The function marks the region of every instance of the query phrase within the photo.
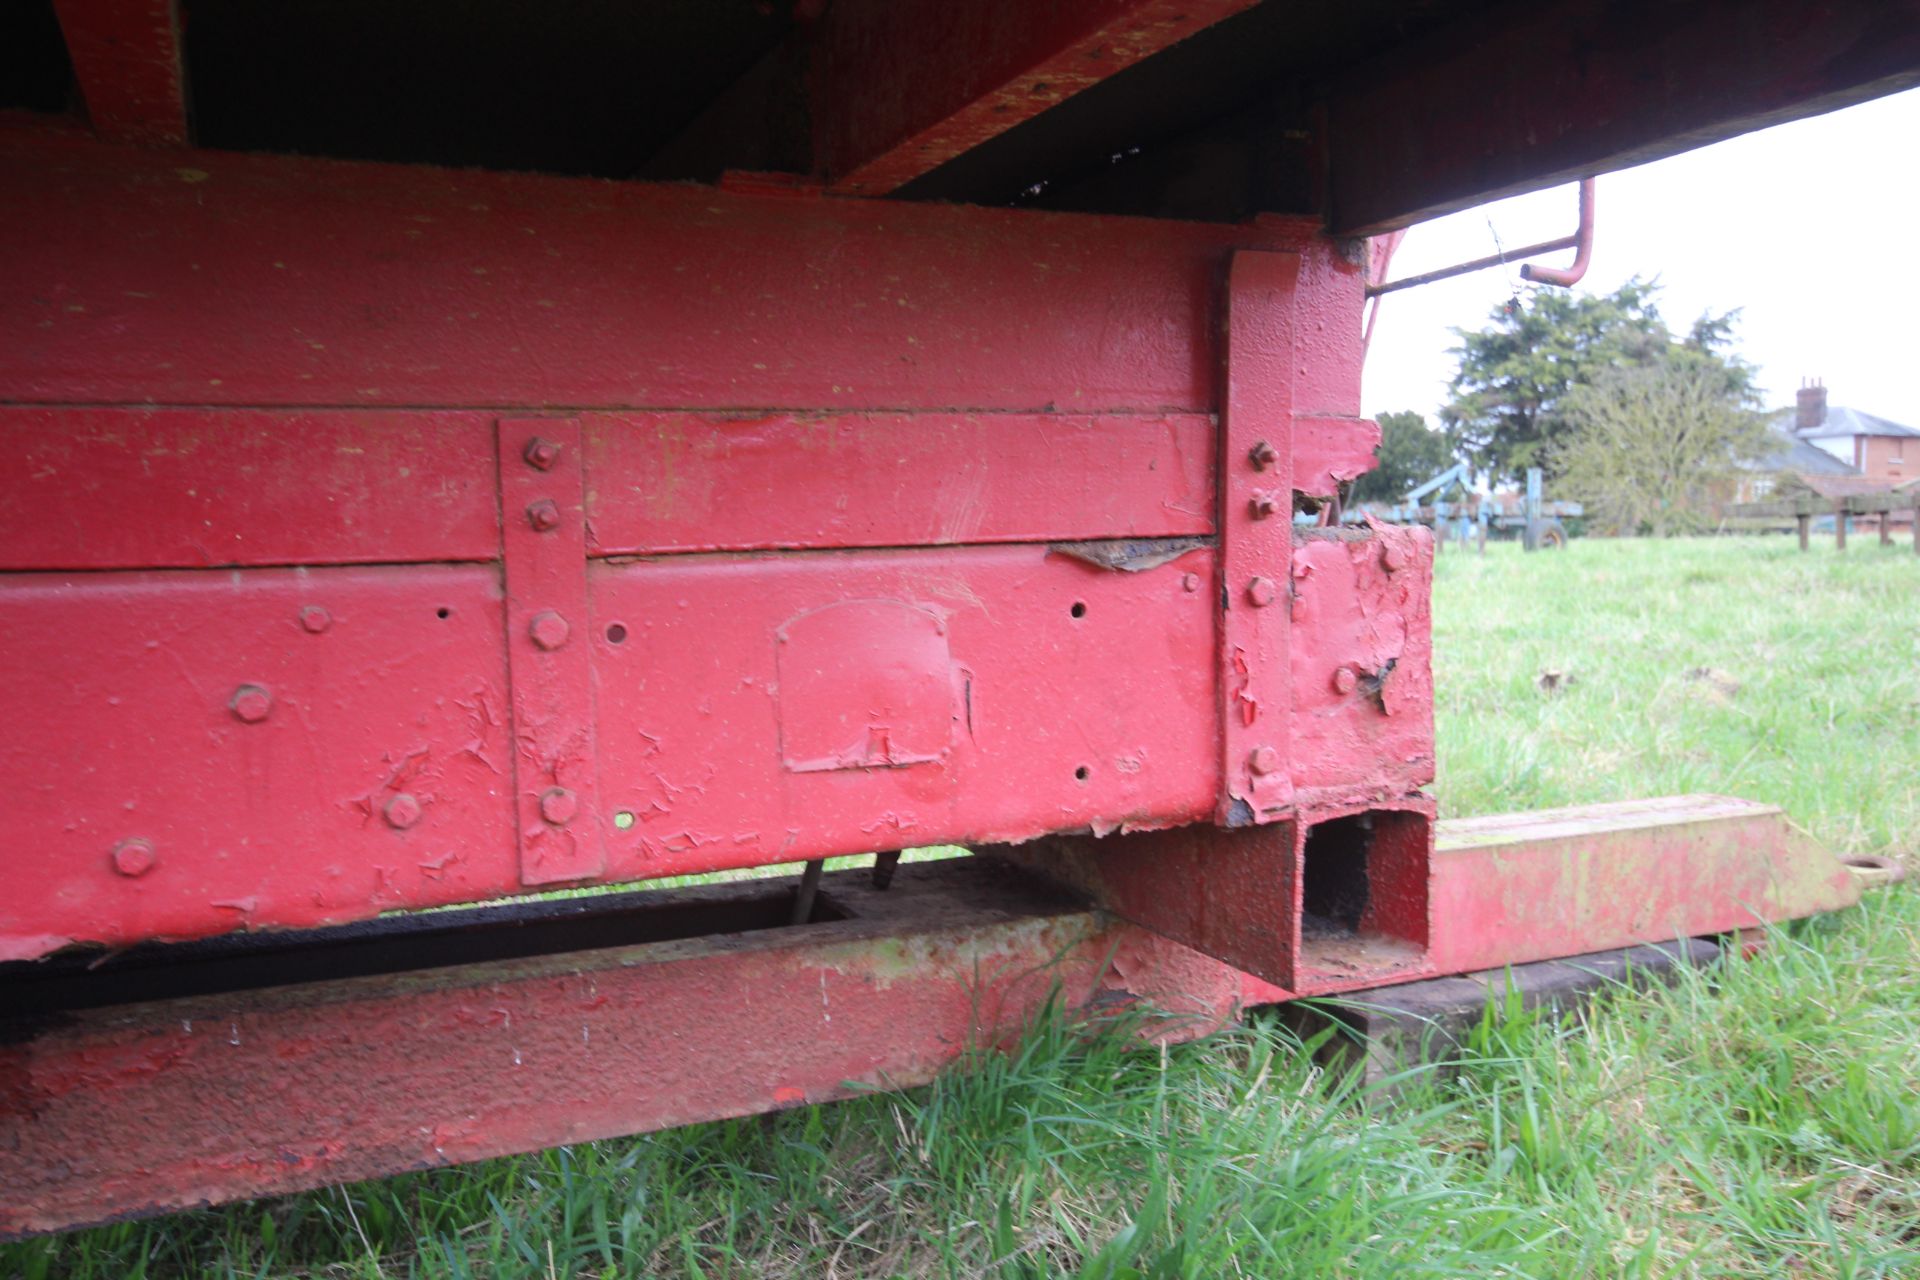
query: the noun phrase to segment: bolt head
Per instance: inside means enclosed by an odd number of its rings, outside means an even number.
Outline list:
[[[329,611],[319,605],[306,605],[299,610],[299,621],[304,630],[312,634],[324,633],[330,626],[332,621]]]
[[[118,874],[131,878],[140,877],[152,869],[158,859],[151,842],[143,838],[132,838],[123,841],[114,847],[111,855],[113,868]]]
[[[383,810],[383,816],[388,825],[397,830],[405,830],[416,824],[423,815],[423,809],[417,798],[410,793],[398,792],[389,798]]]
[[[523,452],[524,461],[535,468],[544,471],[551,470],[559,461],[562,451],[562,444],[536,436],[528,440]]]
[[[530,620],[529,635],[535,645],[545,651],[557,650],[566,644],[570,635],[570,626],[562,616],[556,612],[549,610],[537,614]]]
[[[1249,461],[1256,470],[1266,470],[1278,461],[1277,451],[1269,442],[1262,440],[1255,443],[1249,451]]]
[[[270,691],[262,685],[247,683],[237,687],[229,702],[230,710],[240,720],[247,723],[257,723],[266,719],[271,712],[273,701]]]
[[[1281,757],[1277,749],[1269,745],[1263,745],[1254,748],[1250,753],[1248,763],[1250,771],[1257,776],[1268,776],[1278,771],[1281,766]]]
[[[1184,591],[1189,593],[1198,592],[1200,585],[1200,576],[1195,573],[1190,572],[1182,574],[1181,585]]]
[[[1341,666],[1334,672],[1332,680],[1333,686],[1337,692],[1344,695],[1352,693],[1357,686],[1358,678],[1356,673],[1349,667]]]
[[[535,531],[546,532],[557,528],[561,521],[561,513],[556,503],[550,499],[542,499],[527,505],[526,514],[530,525]]]
[[[1273,581],[1265,577],[1255,576],[1249,580],[1246,589],[1247,600],[1255,607],[1263,608],[1272,604],[1277,597],[1277,588]]]
[[[1257,490],[1251,496],[1249,503],[1250,516],[1256,520],[1269,518],[1279,510],[1279,502],[1278,495],[1271,491]]]
[[[575,793],[564,787],[554,786],[543,791],[539,798],[539,807],[542,818],[551,825],[564,826],[572,820],[578,809],[578,801]]]

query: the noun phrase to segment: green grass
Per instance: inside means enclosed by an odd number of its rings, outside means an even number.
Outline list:
[[[1062,1017],[1043,1019],[1013,1055],[980,1055],[932,1088],[90,1231],[0,1250],[0,1276],[930,1276],[935,1277],[1920,1276],[1920,896],[1910,884],[1872,896],[1861,910],[1780,930],[1760,957],[1656,991],[1618,995],[1572,1022],[1493,1009],[1457,1076],[1408,1078],[1389,1102],[1324,1071],[1270,1016],[1200,1044],[1141,1050],[1124,1033],[1089,1035]],[[1581,543],[1561,555],[1446,555],[1436,578],[1440,796],[1449,815],[1703,790],[1775,800],[1836,851],[1913,857],[1920,816],[1920,558],[1870,545],[1800,555],[1787,540]],[[1564,673],[1557,692],[1538,687],[1543,669]]]

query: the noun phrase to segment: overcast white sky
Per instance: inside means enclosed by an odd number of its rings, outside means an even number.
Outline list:
[[[1760,132],[1598,179],[1595,250],[1582,290],[1607,293],[1635,274],[1661,279],[1661,314],[1679,332],[1704,310],[1744,309],[1736,334],[1740,353],[1758,366],[1766,405],[1789,405],[1802,377],[1823,377],[1833,402],[1920,427],[1920,111],[1920,89]],[[1411,408],[1433,423],[1454,369],[1451,327],[1482,328],[1493,308],[1526,285],[1498,268],[1386,297],[1366,365],[1363,399],[1367,414]],[[1415,226],[1391,264],[1394,279],[1496,252],[1488,218],[1508,249],[1565,235],[1574,226],[1576,192],[1568,185]],[[1542,260],[1562,266],[1572,258],[1567,250]]]

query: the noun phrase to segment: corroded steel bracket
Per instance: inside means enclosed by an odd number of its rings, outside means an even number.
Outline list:
[[[589,879],[604,871],[606,854],[599,816],[587,578],[584,457],[579,421],[571,418],[504,418],[498,422],[498,453],[507,611],[507,649],[513,723],[513,763],[521,879],[530,886]]]

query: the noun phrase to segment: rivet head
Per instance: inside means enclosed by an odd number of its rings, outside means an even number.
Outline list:
[[[142,876],[152,869],[158,859],[151,841],[141,838],[133,838],[122,841],[114,847],[111,855],[113,868],[118,874],[131,878]]]
[[[1272,604],[1277,597],[1277,588],[1273,581],[1265,577],[1255,576],[1248,583],[1246,589],[1246,597],[1253,606],[1263,608]]]
[[[319,634],[324,632],[330,627],[332,619],[328,610],[318,605],[306,605],[299,610],[299,621],[304,630],[312,634]]]
[[[1249,502],[1249,509],[1251,517],[1256,520],[1268,519],[1280,509],[1278,495],[1271,491],[1254,491]]]
[[[1269,442],[1262,440],[1255,443],[1249,451],[1249,461],[1256,470],[1266,470],[1278,461],[1277,451]]]
[[[559,461],[562,451],[562,444],[536,436],[528,440],[523,452],[524,460],[530,465],[542,471],[551,470]]]
[[[1352,693],[1357,686],[1358,678],[1355,672],[1349,667],[1341,666],[1334,672],[1332,680],[1333,688],[1342,695]]]
[[[422,806],[416,797],[410,793],[400,792],[394,794],[387,802],[383,810],[383,816],[388,825],[397,830],[405,830],[416,824],[423,814]]]
[[[1182,575],[1181,584],[1184,591],[1189,593],[1198,592],[1200,585],[1200,579],[1197,573],[1188,572]]]
[[[1404,567],[1407,561],[1404,549],[1394,542],[1388,542],[1384,547],[1382,553],[1382,563],[1389,572],[1394,572]]]
[[[1254,748],[1250,753],[1248,763],[1250,771],[1257,776],[1268,776],[1278,771],[1281,765],[1281,757],[1277,749],[1269,745],[1263,745]]]
[[[539,797],[539,808],[542,818],[551,825],[563,826],[570,822],[577,813],[578,803],[575,793],[566,788],[555,786],[544,790]]]
[[[556,612],[550,610],[537,613],[529,622],[529,634],[534,644],[542,650],[551,651],[559,649],[567,643],[570,635],[570,626],[562,616]]]
[[[266,719],[271,712],[273,701],[270,691],[261,685],[247,683],[238,686],[230,700],[230,709],[237,718],[246,723],[257,723]]]
[[[542,499],[527,505],[526,514],[530,525],[535,531],[546,532],[557,528],[561,521],[561,514],[556,502],[550,499]]]

